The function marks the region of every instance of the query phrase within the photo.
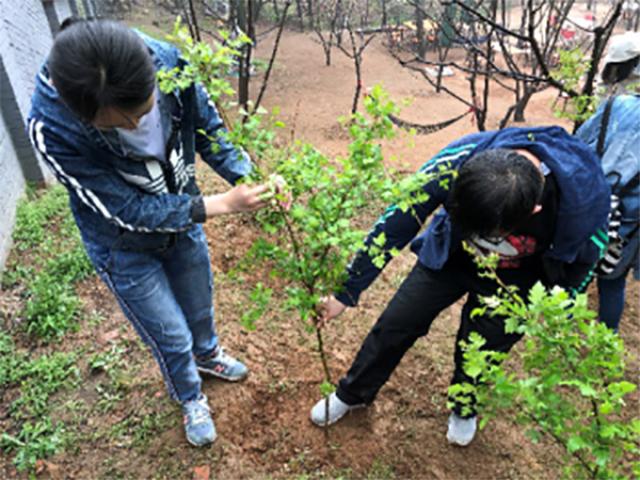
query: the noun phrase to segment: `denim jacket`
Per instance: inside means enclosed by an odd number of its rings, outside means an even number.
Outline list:
[[[69,192],[71,208],[89,253],[114,249],[148,251],[166,248],[174,239],[175,234],[205,220],[203,201],[195,181],[195,152],[231,185],[250,172],[252,167],[247,155],[218,136],[226,130],[214,104],[199,84],[184,90],[158,96],[163,131],[168,133],[166,161],[137,157],[126,149],[115,131],[102,131],[81,120],[66,107],[51,83],[45,63],[37,76],[28,125],[29,136],[36,150]],[[174,46],[140,34],[151,53],[156,69],[169,69],[185,64]],[[212,148],[212,138],[216,139],[217,146]]]
[[[594,151],[560,127],[538,127],[534,128],[509,128],[498,131],[471,134],[451,143],[423,166],[419,171],[436,174],[442,166],[449,172],[456,170],[474,155],[484,150],[500,148],[528,150],[543,162],[554,176],[559,190],[557,219],[552,244],[543,254],[545,272],[549,282],[574,290],[583,290],[592,278],[594,269],[607,244],[606,234],[610,207],[610,190]],[[440,270],[448,259],[452,248],[463,240],[445,208],[450,190],[446,185],[454,181],[453,175],[448,173],[446,178],[439,174],[422,187],[429,199],[413,207],[413,211],[404,212],[395,205],[390,206],[380,218],[368,236],[365,244],[370,245],[374,238],[384,232],[385,250],[401,249],[411,241],[411,250],[416,253],[421,264],[433,270]],[[355,306],[361,294],[375,279],[382,269],[375,266],[366,250],[361,250],[349,267],[349,276],[337,298],[346,305]],[[433,217],[425,231],[420,233],[423,224],[433,212]],[[391,258],[390,254],[386,256],[387,263]]]
[[[626,185],[633,176],[638,174],[640,167],[640,95],[633,95],[629,94],[617,96],[613,102],[608,123],[601,162],[605,173],[614,171],[620,174],[619,185]],[[611,279],[627,273],[629,266],[634,266],[636,280],[640,278],[640,260],[638,256],[638,246],[640,233],[638,228],[640,205],[640,187],[636,186],[623,200],[624,206],[620,229],[620,235],[628,241],[622,260],[615,272],[610,275]],[[601,130],[603,114],[606,102],[603,102],[592,117],[580,127],[576,135],[595,150]],[[610,181],[616,181],[614,177]]]

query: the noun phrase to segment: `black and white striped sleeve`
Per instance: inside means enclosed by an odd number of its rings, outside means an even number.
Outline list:
[[[75,195],[81,203],[97,215],[125,230],[144,233],[159,232],[165,233],[186,230],[201,218],[194,219],[193,214],[199,210],[194,207],[194,203],[203,200],[186,194],[179,195],[166,193],[154,195],[147,193],[128,183],[112,168],[90,158],[79,149],[39,119],[33,118],[29,122],[28,129],[29,137],[36,150],[58,179],[67,189],[71,195]]]

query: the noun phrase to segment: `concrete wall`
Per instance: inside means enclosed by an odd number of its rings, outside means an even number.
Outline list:
[[[31,104],[31,98],[35,85],[35,78],[52,45],[54,36],[63,20],[71,16],[95,16],[99,8],[107,10],[115,5],[128,4],[128,0],[0,0],[0,180],[2,184],[0,191],[0,273],[3,269],[11,243],[11,234],[15,220],[15,209],[27,182],[49,183],[54,181],[54,177],[32,148],[26,133],[26,124]]]
[[[53,177],[46,166],[37,157],[28,139],[26,132],[26,123],[31,103],[30,99],[35,86],[35,77],[52,45],[52,27],[58,20],[50,12],[48,17],[42,0],[26,0],[18,2],[14,0],[0,0],[0,177],[2,184],[0,191],[0,271],[4,265],[10,246],[11,232],[14,224],[16,203],[23,193],[26,182],[53,182]],[[52,9],[55,5],[49,0],[49,5]]]
[[[54,5],[57,16],[57,18],[60,23],[67,18],[72,16],[77,15],[77,8],[75,5],[75,0],[54,0]],[[76,12],[73,11],[74,7]]]
[[[0,115],[0,177],[4,186],[0,189],[0,272],[6,260],[7,255],[11,245],[11,233],[15,220],[15,210],[17,202],[24,189],[25,181],[16,150],[13,143],[9,130],[3,115]]]
[[[30,98],[34,88],[36,75],[52,45],[52,35],[42,2],[38,0],[27,0],[19,2],[12,0],[0,0],[0,49],[5,67],[17,98],[17,102],[23,117],[27,118],[30,106]]]

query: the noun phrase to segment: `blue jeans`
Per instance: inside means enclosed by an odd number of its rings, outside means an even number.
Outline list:
[[[625,297],[626,275],[622,275],[617,278],[612,279],[598,277],[597,282],[599,301],[599,320],[604,323],[611,329],[617,332],[625,304]]]
[[[201,379],[197,370],[194,356],[208,356],[214,352],[218,344],[213,315],[213,279],[206,239],[201,225],[196,225],[188,231],[177,234],[173,243],[165,248],[147,252],[139,252],[120,250],[102,251],[87,244],[88,252],[103,280],[114,294],[126,316],[142,339],[150,348],[159,365],[171,397],[181,402],[197,399],[201,391]]]
[[[599,301],[599,319],[610,328],[617,332],[618,330],[625,304],[625,293],[626,279],[630,270],[633,269],[633,275],[636,280],[640,279],[640,236],[636,234],[630,240],[628,244],[624,247],[621,260],[612,273],[608,275],[598,277],[597,282]]]

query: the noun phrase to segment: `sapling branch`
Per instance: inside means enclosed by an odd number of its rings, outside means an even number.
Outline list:
[[[319,355],[322,363],[324,374],[325,381],[331,384],[333,384],[326,356],[321,328],[318,328],[316,325],[315,329],[318,347]],[[317,326],[317,317],[315,323]]]

